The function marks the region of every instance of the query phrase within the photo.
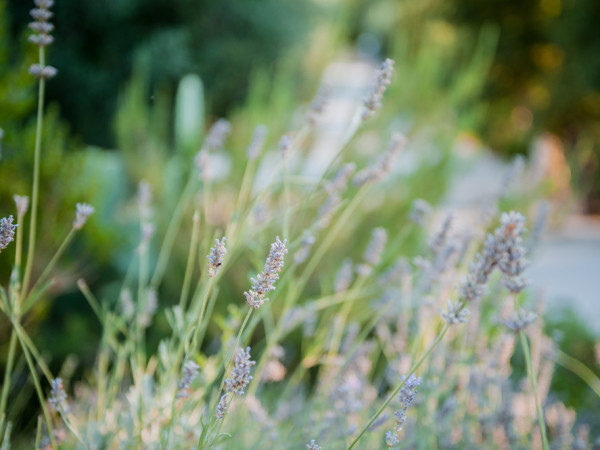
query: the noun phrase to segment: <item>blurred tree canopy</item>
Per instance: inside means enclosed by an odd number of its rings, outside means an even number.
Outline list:
[[[118,93],[130,76],[134,62],[141,63],[151,76],[151,84],[174,89],[177,82],[186,72],[198,73],[203,79],[214,114],[222,114],[245,98],[249,75],[255,68],[271,64],[293,47],[300,44],[309,25],[312,9],[310,0],[110,0],[102,2],[90,0],[60,0],[55,7],[56,44],[52,46],[49,61],[59,69],[60,75],[48,87],[48,99],[59,101],[62,114],[86,143],[104,146],[115,146],[111,123],[116,107]],[[29,20],[28,12],[33,6],[33,1],[8,0],[12,37],[21,36]]]
[[[452,39],[458,36],[475,46],[480,32],[491,27],[498,29],[499,37],[493,63],[482,95],[479,100],[485,109],[477,129],[483,140],[495,150],[508,155],[526,152],[533,138],[549,130],[561,137],[567,150],[576,184],[581,193],[589,197],[588,209],[600,211],[600,100],[600,34],[596,29],[600,20],[600,2],[596,0],[427,0],[419,3],[407,0],[347,0],[350,37],[359,44],[374,41],[385,50],[400,38],[404,40],[408,37],[416,45],[426,35],[425,30],[435,26],[440,39]],[[455,71],[455,67],[448,67],[448,73]],[[591,205],[591,201],[597,202],[596,209]]]

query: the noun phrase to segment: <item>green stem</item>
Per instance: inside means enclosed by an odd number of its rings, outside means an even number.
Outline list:
[[[34,155],[34,168],[32,192],[31,215],[27,258],[22,289],[22,299],[26,296],[32,272],[34,259],[36,238],[36,231],[39,190],[40,167],[41,153],[41,146],[43,126],[45,86],[45,80],[40,77],[38,88],[38,97],[37,114],[36,131]],[[41,67],[45,67],[45,56],[44,47],[40,45],[39,52],[39,63]]]
[[[62,255],[72,240],[76,232],[75,228],[72,227],[71,229],[50,261],[40,276],[32,287],[31,292],[34,292],[37,288],[46,278],[51,272]]]
[[[522,349],[524,353],[528,374],[533,391],[536,409],[542,444],[543,450],[549,450],[549,446],[544,419],[543,412],[539,401],[536,377],[532,365],[531,355],[527,339],[522,329],[519,333]]]
[[[196,256],[198,248],[199,234],[199,212],[196,210],[193,217],[193,225],[187,263],[179,303],[182,312],[185,310],[190,287],[192,274],[194,268]]]
[[[198,448],[200,449],[206,447],[205,441],[209,436],[212,430],[215,418],[215,414],[223,389],[227,377],[237,348],[244,330],[254,310],[253,308],[249,308],[244,320],[237,335],[235,343],[228,361],[224,368],[224,374],[213,406],[209,418],[209,422],[204,427],[199,441]]]
[[[195,185],[196,177],[195,171],[189,175],[188,181],[172,215],[161,247],[154,272],[150,284],[151,286],[155,287],[159,285],[165,273],[168,262],[177,234],[178,229],[183,215],[188,198]]]
[[[29,368],[35,387],[43,414],[52,448],[57,448],[54,436],[51,419],[45,403],[45,399],[37,373],[36,369],[26,344],[22,338],[14,323],[13,328],[16,332],[17,336],[19,340]]]
[[[446,324],[432,343],[422,356],[419,359],[411,368],[409,372],[404,379],[394,390],[388,397],[382,405],[361,430],[357,436],[347,448],[347,450],[352,449],[375,421],[381,414],[392,400],[396,397],[409,378],[429,356],[433,350],[440,342],[448,330],[448,325]]]
[[[11,378],[14,362],[16,351],[17,337],[14,327],[11,332],[8,357],[4,375],[4,382],[2,390],[2,396],[0,402],[0,417],[7,417],[6,412],[6,406],[8,397],[9,389],[11,385]],[[2,431],[2,436],[0,436],[0,441],[1,443],[4,434],[4,430],[0,430]]]
[[[568,355],[560,350],[556,350],[556,357],[555,362],[578,376],[595,392],[598,397],[600,397],[600,378],[597,377],[591,369],[578,360]]]

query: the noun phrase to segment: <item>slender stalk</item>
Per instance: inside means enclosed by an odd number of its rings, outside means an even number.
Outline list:
[[[46,403],[45,399],[37,373],[36,369],[26,344],[16,327],[13,323],[14,330],[15,329],[28,365],[35,387],[43,414],[52,448],[57,448],[56,441],[55,443],[53,428],[51,419],[45,403]]]
[[[555,362],[578,376],[595,392],[598,397],[600,397],[600,378],[587,366],[578,360],[557,349]]]
[[[375,421],[400,391],[410,377],[430,355],[433,350],[440,342],[448,330],[448,325],[446,324],[426,351],[412,367],[404,379],[394,390],[388,397],[382,405],[361,430],[357,436],[347,448],[347,450],[352,449]]]
[[[7,417],[6,412],[6,406],[8,397],[9,389],[11,385],[11,378],[14,362],[16,350],[17,338],[16,333],[13,328],[11,333],[7,363],[5,370],[2,390],[2,394],[0,402],[0,416]],[[0,436],[0,443],[2,440],[2,436]],[[4,434],[4,430],[2,430],[2,435]]]
[[[42,283],[51,272],[62,255],[72,240],[76,232],[75,228],[73,226],[44,270],[31,289],[31,292],[34,292],[38,286]]]
[[[34,152],[34,168],[32,192],[31,213],[27,259],[22,288],[22,299],[26,296],[32,272],[35,252],[36,236],[37,214],[39,198],[39,186],[42,136],[43,126],[44,107],[45,85],[45,79],[40,77],[38,88],[38,98],[35,145]],[[45,67],[45,51],[43,46],[39,46],[39,63],[41,67]]]
[[[194,189],[196,178],[195,173],[190,173],[187,183],[172,214],[159,254],[154,272],[149,285],[155,287],[159,285],[165,273],[170,255],[177,236],[177,232],[189,197]]]
[[[538,394],[536,377],[532,366],[531,355],[527,339],[523,330],[522,329],[519,333],[522,349],[524,353],[526,364],[528,374],[533,391],[536,409],[542,444],[543,450],[549,450],[549,446],[544,418]]]
[[[245,328],[254,310],[253,308],[249,308],[244,320],[237,335],[236,340],[228,361],[224,368],[224,374],[213,406],[209,418],[209,422],[204,426],[199,440],[198,447],[199,449],[204,448],[209,443],[204,443],[212,430],[215,418],[215,413],[222,393],[226,378],[227,378],[235,353],[240,341]]]
[[[191,280],[196,258],[198,248],[199,234],[199,212],[196,210],[193,217],[193,225],[187,263],[181,292],[180,296],[179,305],[183,312],[185,310],[190,288]]]

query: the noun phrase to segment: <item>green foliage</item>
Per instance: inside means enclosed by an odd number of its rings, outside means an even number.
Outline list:
[[[131,75],[134,62],[140,62],[150,76],[150,86],[166,86],[171,96],[180,78],[187,73],[198,73],[206,84],[212,110],[219,115],[244,101],[248,86],[248,74],[259,67],[269,67],[279,58],[292,51],[305,38],[313,7],[308,0],[228,0],[176,1],[154,0],[150,1],[126,0],[105,2],[72,0],[63,0],[55,7],[56,39],[60,44],[53,49],[52,61],[62,74],[49,87],[49,99],[60,101],[63,115],[87,143],[111,147],[115,144],[111,128],[111,120],[117,108],[118,88],[124,85]],[[31,7],[28,2],[13,0],[9,2],[12,22],[18,31],[28,19],[26,15]]]

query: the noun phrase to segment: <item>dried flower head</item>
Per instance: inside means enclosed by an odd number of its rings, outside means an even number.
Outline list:
[[[375,228],[372,232],[371,239],[363,256],[363,263],[358,265],[356,271],[362,276],[369,276],[372,272],[374,267],[380,263],[383,250],[387,241],[387,233],[385,229],[381,228]]]
[[[265,143],[268,129],[265,125],[258,125],[255,129],[249,145],[247,149],[247,158],[250,160],[255,160],[259,156],[262,149]]]
[[[271,244],[271,249],[264,266],[264,271],[259,274],[256,279],[252,278],[252,289],[244,293],[248,304],[254,309],[258,309],[265,302],[269,299],[265,297],[270,291],[275,289],[274,284],[279,278],[278,274],[283,267],[284,261],[284,257],[288,252],[287,248],[285,247],[287,240],[281,241],[277,235],[275,242]]]
[[[229,401],[230,393],[226,393],[221,396],[221,397],[218,404],[216,409],[215,416],[217,419],[222,420],[227,413],[227,412]]]
[[[412,204],[410,213],[409,214],[409,219],[413,222],[418,225],[424,225],[427,217],[432,212],[432,208],[430,204],[426,201],[422,199],[416,199]]]
[[[308,115],[308,119],[311,124],[315,125],[318,120],[321,116],[326,106],[330,99],[332,90],[331,86],[324,85],[319,88],[312,102],[309,109]]]
[[[84,225],[90,215],[94,212],[94,208],[90,205],[85,203],[76,203],[76,217],[73,223],[73,227],[77,230],[81,229]]]
[[[62,414],[67,414],[69,410],[69,407],[67,403],[67,395],[64,389],[63,384],[61,378],[56,378],[51,381],[51,394],[49,400],[49,402],[53,409],[57,411]]]
[[[363,169],[356,173],[353,179],[354,186],[361,186],[367,183],[383,180],[391,172],[397,157],[406,144],[406,138],[400,133],[393,133],[390,143],[386,152],[380,155],[373,165]]]
[[[348,289],[352,282],[353,276],[353,270],[354,264],[351,258],[346,258],[342,263],[336,275],[334,282],[334,288],[335,292],[340,292]]]
[[[47,46],[53,42],[53,38],[50,34],[54,29],[53,24],[47,21],[54,15],[49,10],[54,4],[53,0],[33,0],[37,7],[31,10],[30,13],[35,21],[29,24],[30,29],[32,29],[35,34],[29,36],[29,41],[41,47]]]
[[[292,140],[290,136],[285,134],[281,136],[278,145],[281,156],[285,159],[288,155],[288,152],[292,144]]]
[[[188,391],[192,381],[199,371],[200,367],[196,362],[192,360],[188,360],[184,365],[183,372],[181,379],[178,385],[178,389],[177,398],[185,398],[189,395]]]
[[[361,119],[366,120],[375,114],[376,111],[381,108],[382,104],[381,103],[385,91],[390,83],[394,68],[394,60],[387,58],[382,64],[381,68],[376,73],[376,79],[372,87],[370,92],[364,101],[364,110]]]
[[[251,367],[255,365],[255,361],[250,361],[250,347],[248,347],[244,350],[240,349],[237,353],[234,360],[234,367],[230,376],[225,381],[224,388],[225,392],[230,392],[238,396],[244,395],[247,386],[253,378],[250,374]]]
[[[315,441],[316,440],[311,440],[310,443],[306,444],[307,449],[310,450],[322,450],[322,447],[318,445]]]
[[[136,310],[133,300],[131,292],[129,289],[126,288],[121,291],[119,299],[120,303],[120,307],[124,317],[128,320],[130,320],[134,317]]]
[[[294,257],[294,263],[299,264],[303,263],[307,259],[310,254],[310,250],[316,241],[316,239],[309,230],[305,230],[305,231],[301,240],[301,245],[299,249],[295,252]]]
[[[422,379],[412,374],[407,381],[405,376],[402,377],[403,380],[406,380],[398,395],[401,405],[399,409],[394,414],[396,422],[394,429],[397,432],[401,431],[406,419],[406,414],[416,395],[418,393],[417,388],[421,383]]]
[[[446,218],[445,218],[441,228],[433,237],[429,244],[429,248],[434,254],[438,254],[440,252],[444,249],[446,245],[448,240],[448,236],[452,225],[453,218],[453,214],[447,214]]]
[[[205,139],[201,150],[209,151],[214,151],[219,149],[223,146],[226,139],[231,129],[230,123],[225,119],[221,118],[214,123],[210,129]]]
[[[440,312],[443,318],[449,325],[462,323],[466,323],[470,315],[470,311],[461,303],[457,301],[453,302],[449,299],[447,302],[447,307],[446,311],[440,309]]]
[[[36,64],[32,64],[29,68],[29,73],[36,78],[46,80],[52,78],[57,75],[58,70],[54,67],[49,65],[43,66]]]
[[[12,214],[7,218],[2,218],[0,221],[0,251],[6,248],[10,242],[14,240],[15,229],[18,226],[13,224],[13,219],[14,221]]]
[[[318,211],[319,220],[317,224],[319,228],[324,228],[328,226],[335,210],[339,204],[342,197],[341,193],[347,186],[348,179],[356,169],[356,165],[353,163],[347,163],[340,168],[331,180],[325,184],[324,189],[328,195],[325,201]]]
[[[388,447],[392,447],[398,445],[400,441],[397,434],[392,432],[393,431],[387,431],[385,436],[386,438],[386,444]]]
[[[29,204],[29,197],[27,196],[14,195],[13,197],[16,205],[17,213],[18,217],[21,217],[25,215],[28,210]]]
[[[513,312],[510,317],[509,317],[501,321],[503,324],[510,329],[515,332],[519,332],[523,330],[537,319],[537,315],[535,313],[522,309]]]
[[[504,283],[511,289],[522,289],[525,285],[525,281],[519,278],[526,265],[524,258],[525,251],[521,245],[522,235],[525,231],[525,218],[520,214],[513,211],[509,213],[503,213],[501,217],[501,223],[494,233],[486,236],[483,252],[477,254],[474,261],[470,266],[469,273],[459,286],[459,293],[464,301],[477,301],[485,294],[488,277],[497,266],[508,278],[514,279]]]
[[[223,258],[227,251],[225,244],[226,238],[222,237],[221,241],[215,238],[215,246],[211,248],[211,252],[207,257],[209,261],[209,265],[208,272],[210,278],[215,277],[218,273],[223,262]]]
[[[150,326],[153,317],[158,307],[158,294],[155,288],[148,288],[146,291],[145,299],[141,313],[139,319],[139,323],[142,328],[146,328]]]
[[[208,151],[205,149],[201,149],[196,155],[194,161],[195,166],[198,172],[199,179],[207,183],[210,179],[211,174],[210,169],[210,159]]]

